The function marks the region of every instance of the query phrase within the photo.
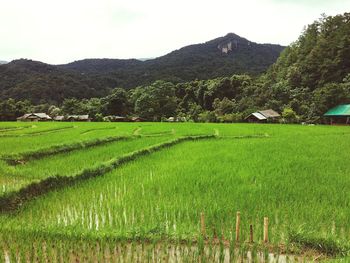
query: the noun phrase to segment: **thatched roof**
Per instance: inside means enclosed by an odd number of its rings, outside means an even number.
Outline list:
[[[136,116],[134,117],[133,118],[132,116],[131,121],[137,122],[135,121],[143,121],[144,119],[140,117]]]
[[[56,121],[62,121],[66,118],[63,116],[56,116],[52,118]]]
[[[38,119],[51,120],[52,118],[48,115],[45,113],[27,113],[22,116],[17,118],[17,120],[34,119]]]
[[[69,120],[69,119],[78,120],[89,120],[89,115],[70,115],[66,118]]]
[[[280,114],[275,111],[271,109],[267,109],[269,110],[264,110],[257,112],[259,113],[266,117],[267,118],[276,118],[280,117]]]
[[[245,118],[247,119],[251,117],[253,117],[260,121],[264,121],[270,119],[278,118],[281,116],[277,112],[271,109],[267,109],[269,110],[263,110],[252,113],[248,116]]]

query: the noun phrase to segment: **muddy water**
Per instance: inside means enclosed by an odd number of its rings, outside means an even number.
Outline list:
[[[194,262],[209,262],[226,263],[235,262],[239,263],[243,262],[252,263],[276,263],[299,262],[317,262],[317,258],[305,258],[300,256],[290,255],[278,255],[271,253],[265,254],[261,252],[254,253],[251,251],[243,252],[238,249],[234,249],[233,254],[230,249],[217,246],[205,246],[200,253],[198,246],[174,245],[170,244],[165,246],[162,244],[146,245],[125,243],[127,244],[117,244],[113,246],[106,245],[102,247],[97,243],[88,245],[83,248],[57,245],[59,246],[48,248],[45,242],[39,246],[36,243],[30,251],[21,251],[21,247],[16,247],[16,251],[10,251],[10,248],[3,249],[2,262],[9,263],[16,262],[32,262],[36,263],[41,262],[46,263],[67,262],[71,263],[84,262],[91,262],[95,263],[102,262],[106,263],[109,262],[150,262],[155,263],[162,262],[171,263]]]

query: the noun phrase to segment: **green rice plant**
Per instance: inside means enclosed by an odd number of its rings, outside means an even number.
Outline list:
[[[277,125],[178,124],[174,123],[158,124],[143,123],[121,128],[129,131],[129,136],[137,126],[140,136],[133,139],[59,153],[13,167],[0,162],[0,177],[6,185],[10,177],[28,179],[46,182],[33,188],[40,194],[31,197],[16,206],[16,213],[0,215],[0,235],[12,238],[8,250],[16,257],[18,249],[20,257],[30,248],[21,245],[25,236],[28,244],[36,244],[35,252],[37,257],[45,258],[52,254],[50,242],[61,244],[57,257],[79,257],[87,251],[94,251],[90,258],[105,260],[109,256],[127,260],[139,258],[162,259],[171,248],[185,261],[192,262],[201,258],[202,262],[223,261],[228,253],[231,258],[245,257],[249,253],[253,257],[268,256],[273,250],[278,254],[287,251],[305,253],[309,250],[313,253],[346,258],[349,245],[350,219],[348,191],[350,187],[348,156],[350,133],[348,127]],[[84,129],[97,129],[84,134],[89,137],[100,132],[102,139],[115,129],[105,129],[105,124],[90,124],[78,129],[80,134]],[[233,230],[236,210],[241,212],[241,243],[235,244]],[[206,233],[211,239],[197,240],[201,236],[199,221],[202,210],[205,214]],[[263,217],[269,217],[269,244],[263,243]],[[74,138],[75,129],[59,132],[70,136],[68,144],[78,142]],[[248,244],[250,223],[254,228],[254,245]],[[199,140],[196,136],[187,138],[186,134],[208,134]],[[12,153],[18,153],[29,149],[27,144],[20,152],[17,147]],[[302,233],[293,234],[301,227],[306,228]],[[43,142],[36,150],[45,149]],[[115,248],[117,241],[124,244],[117,246],[120,251]],[[22,137],[25,142],[33,137]],[[50,179],[55,175],[60,175],[57,179]],[[18,195],[10,200],[19,200]],[[35,138],[46,138],[44,134]],[[217,137],[213,136],[215,129]]]
[[[10,211],[16,209],[28,200],[53,190],[61,188],[65,186],[74,184],[79,181],[94,177],[100,176],[120,166],[141,156],[146,155],[170,146],[180,143],[184,141],[193,140],[206,139],[214,136],[207,135],[209,136],[183,137],[156,144],[150,147],[139,150],[137,150],[123,156],[116,157],[114,152],[113,158],[106,162],[94,167],[84,169],[77,174],[69,175],[66,174],[53,176],[45,176],[42,180],[32,183],[18,191],[10,192],[0,198],[0,211]],[[142,140],[143,143],[148,140],[152,143],[159,142],[159,138],[150,138]],[[130,145],[135,147],[135,144]]]
[[[31,152],[42,149],[46,149],[52,146],[56,146],[75,143],[79,142],[90,141],[97,139],[102,139],[105,137],[123,136],[132,135],[132,131],[135,124],[131,123],[121,125],[113,123],[76,123],[72,129],[63,129],[58,132],[40,134],[36,136],[24,136],[0,137],[0,141],[1,147],[0,156],[4,156],[8,155],[17,154],[29,151]],[[53,125],[53,123],[37,123],[36,126],[42,129],[51,129],[50,125]],[[87,130],[96,128],[114,128],[112,129],[106,129],[89,132],[85,135],[80,134]],[[59,127],[64,127],[68,124],[62,123],[55,123]],[[22,131],[18,131],[19,135]],[[0,123],[0,126],[4,123]]]
[[[22,132],[22,129],[18,129],[13,131],[14,132],[4,134],[0,134],[0,137],[17,137],[34,136],[38,136],[44,134],[56,132],[59,132],[63,130],[75,128],[72,125],[70,126],[56,127],[52,127],[48,128],[35,130],[33,131],[29,130],[28,132]],[[17,131],[20,130],[19,132]]]
[[[30,160],[42,158],[60,153],[64,153],[69,152],[75,150],[93,147],[113,142],[117,141],[130,139],[135,138],[130,136],[118,136],[114,137],[108,137],[101,139],[95,139],[90,141],[86,141],[75,143],[55,145],[48,148],[39,150],[22,152],[14,155],[3,156],[2,159],[6,161],[8,164],[13,165],[22,164]]]
[[[317,236],[317,233],[310,233],[303,231],[299,229],[299,231],[289,233],[289,240],[294,243],[302,247],[316,250],[329,256],[346,256],[350,253],[350,248],[349,244],[345,244],[340,241],[330,237],[324,238],[326,237],[321,237]]]

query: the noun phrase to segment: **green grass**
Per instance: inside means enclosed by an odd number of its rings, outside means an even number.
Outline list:
[[[1,233],[14,233],[40,239],[62,237],[79,239],[118,240],[200,240],[200,213],[205,212],[206,233],[209,237],[218,236],[230,241],[234,234],[235,214],[239,210],[242,216],[241,243],[248,241],[249,224],[253,225],[256,244],[262,244],[263,217],[269,217],[270,226],[269,233],[270,244],[276,248],[282,244],[286,247],[315,250],[323,254],[344,256],[348,254],[350,230],[350,198],[348,194],[350,187],[350,168],[348,159],[350,144],[350,127],[311,126],[291,125],[223,124],[160,123],[120,124],[90,123],[74,129],[52,133],[53,138],[58,134],[66,134],[65,144],[86,140],[91,140],[110,135],[111,125],[116,125],[120,135],[133,135],[136,129],[140,137],[57,154],[31,161],[24,165],[11,166],[0,162],[0,181],[5,188],[17,180],[23,180],[25,184],[57,175],[71,176],[89,168],[97,168],[111,160],[182,136],[212,134],[220,135],[217,139],[183,142],[129,161],[98,177],[79,181],[72,185],[50,192],[24,204],[15,214],[4,214],[0,216]],[[6,152],[12,154],[32,150],[23,146]],[[33,137],[21,137],[22,141],[48,138],[44,134]],[[51,142],[34,149],[40,150],[55,144]],[[77,139],[74,134],[77,128],[82,135]],[[12,188],[18,189],[24,185]]]

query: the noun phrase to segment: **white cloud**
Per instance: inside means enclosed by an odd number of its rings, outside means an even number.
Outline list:
[[[263,0],[226,0],[216,1],[184,0],[171,1],[165,0],[54,0],[0,0],[0,59],[9,60],[22,57],[35,59],[50,63],[64,63],[79,59],[97,57],[124,58],[137,57],[150,57],[159,56],[185,45],[202,42],[233,32],[256,42],[267,43],[278,43],[286,45],[297,39],[304,25],[311,23],[323,13],[332,15],[344,12],[350,8],[350,0],[321,1]]]

